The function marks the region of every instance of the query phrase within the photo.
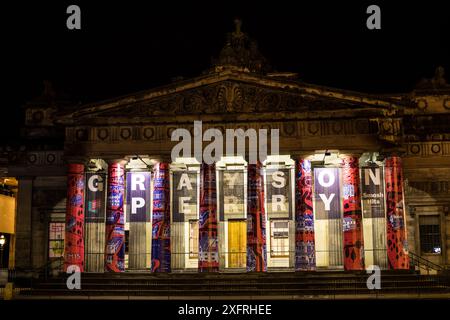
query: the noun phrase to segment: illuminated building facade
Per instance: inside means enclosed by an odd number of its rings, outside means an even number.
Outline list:
[[[84,272],[116,272],[136,271],[159,272],[244,272],[338,270],[362,270],[371,265],[378,265],[382,269],[411,269],[410,256],[421,256],[441,266],[450,265],[450,243],[450,86],[446,83],[442,69],[437,69],[434,79],[422,81],[413,92],[395,95],[375,95],[306,84],[293,73],[270,72],[268,64],[255,45],[238,27],[229,38],[212,67],[200,76],[130,95],[84,106],[66,107],[47,85],[44,96],[26,106],[26,149],[5,150],[4,176],[17,178],[15,231],[11,235],[14,267],[38,268],[49,263],[56,269],[77,266]],[[173,130],[184,128],[193,136],[192,149],[206,150],[212,141],[194,140],[213,128],[225,136],[226,129],[256,130],[279,131],[279,151],[272,155],[270,138],[267,158],[252,164],[252,143],[247,144],[244,154],[226,154],[223,140],[223,154],[212,164],[199,161],[192,155],[171,159],[171,152],[178,142],[171,140]],[[194,121],[202,121],[203,132],[194,129]]]

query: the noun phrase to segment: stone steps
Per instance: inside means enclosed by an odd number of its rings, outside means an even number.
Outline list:
[[[81,274],[81,290],[69,290],[66,286],[66,278],[62,276],[55,278],[33,280],[28,288],[21,291],[21,296],[166,296],[288,296],[301,296],[373,294],[385,294],[396,293],[403,294],[450,293],[450,278],[433,275],[420,275],[412,273],[384,272],[381,277],[381,290],[368,290],[366,282],[369,275],[362,273],[331,272],[292,273],[256,273],[228,274],[224,273],[210,274],[150,274],[141,273],[105,274]]]

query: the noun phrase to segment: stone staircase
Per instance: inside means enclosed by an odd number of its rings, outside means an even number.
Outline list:
[[[450,275],[422,275],[408,271],[384,271],[381,275],[381,290],[368,290],[367,281],[369,275],[363,272],[323,271],[315,272],[245,273],[177,273],[165,274],[126,272],[121,274],[103,273],[84,273],[81,277],[81,290],[69,290],[66,285],[66,276],[52,277],[45,279],[19,279],[15,280],[15,286],[20,288],[20,294],[16,295],[16,299],[58,299],[63,298],[88,299],[107,299],[111,298],[136,299],[175,299],[179,298],[202,299],[238,298],[263,299],[275,298],[280,299],[314,299],[377,298],[404,297],[409,298],[425,297],[450,298]]]

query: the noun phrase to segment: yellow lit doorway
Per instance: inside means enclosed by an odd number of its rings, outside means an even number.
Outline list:
[[[246,228],[246,220],[228,220],[228,268],[246,268],[246,247],[247,243]]]

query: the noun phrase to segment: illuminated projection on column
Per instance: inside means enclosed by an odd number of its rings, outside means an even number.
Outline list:
[[[80,164],[68,164],[67,191],[66,220],[65,249],[65,269],[72,265],[77,265],[80,269],[80,271],[84,271],[84,191],[84,165]]]
[[[168,163],[157,163],[154,167],[153,202],[152,225],[152,272],[171,272],[170,243],[170,193],[169,184],[170,180],[169,167]]]
[[[301,159],[296,162],[297,171],[296,172],[296,255],[295,266],[296,270],[314,270],[316,266],[315,257],[314,223],[312,193],[312,172],[311,163],[309,160]]]
[[[266,237],[266,221],[264,206],[264,176],[263,176],[261,164],[259,162],[256,164],[248,164],[248,180],[247,221],[247,271],[263,272],[267,271]]]
[[[125,243],[124,220],[123,204],[124,198],[124,166],[118,163],[109,164],[108,191],[108,200],[106,226],[106,253],[105,270],[113,272],[121,272],[125,270]]]
[[[201,167],[200,200],[199,234],[199,259],[198,263],[200,272],[219,272],[219,267],[218,239],[217,228],[217,211],[216,178],[216,172],[215,165],[208,165],[203,163]]]
[[[350,156],[344,156],[342,160],[342,178],[343,200],[343,222],[344,244],[344,266],[345,270],[364,270],[364,250],[362,228],[361,197],[360,192],[359,162],[358,157]]]
[[[386,199],[387,221],[387,239],[388,253],[389,269],[409,269],[408,245],[406,235],[403,192],[403,178],[401,158],[395,156],[385,159],[385,183]]]

